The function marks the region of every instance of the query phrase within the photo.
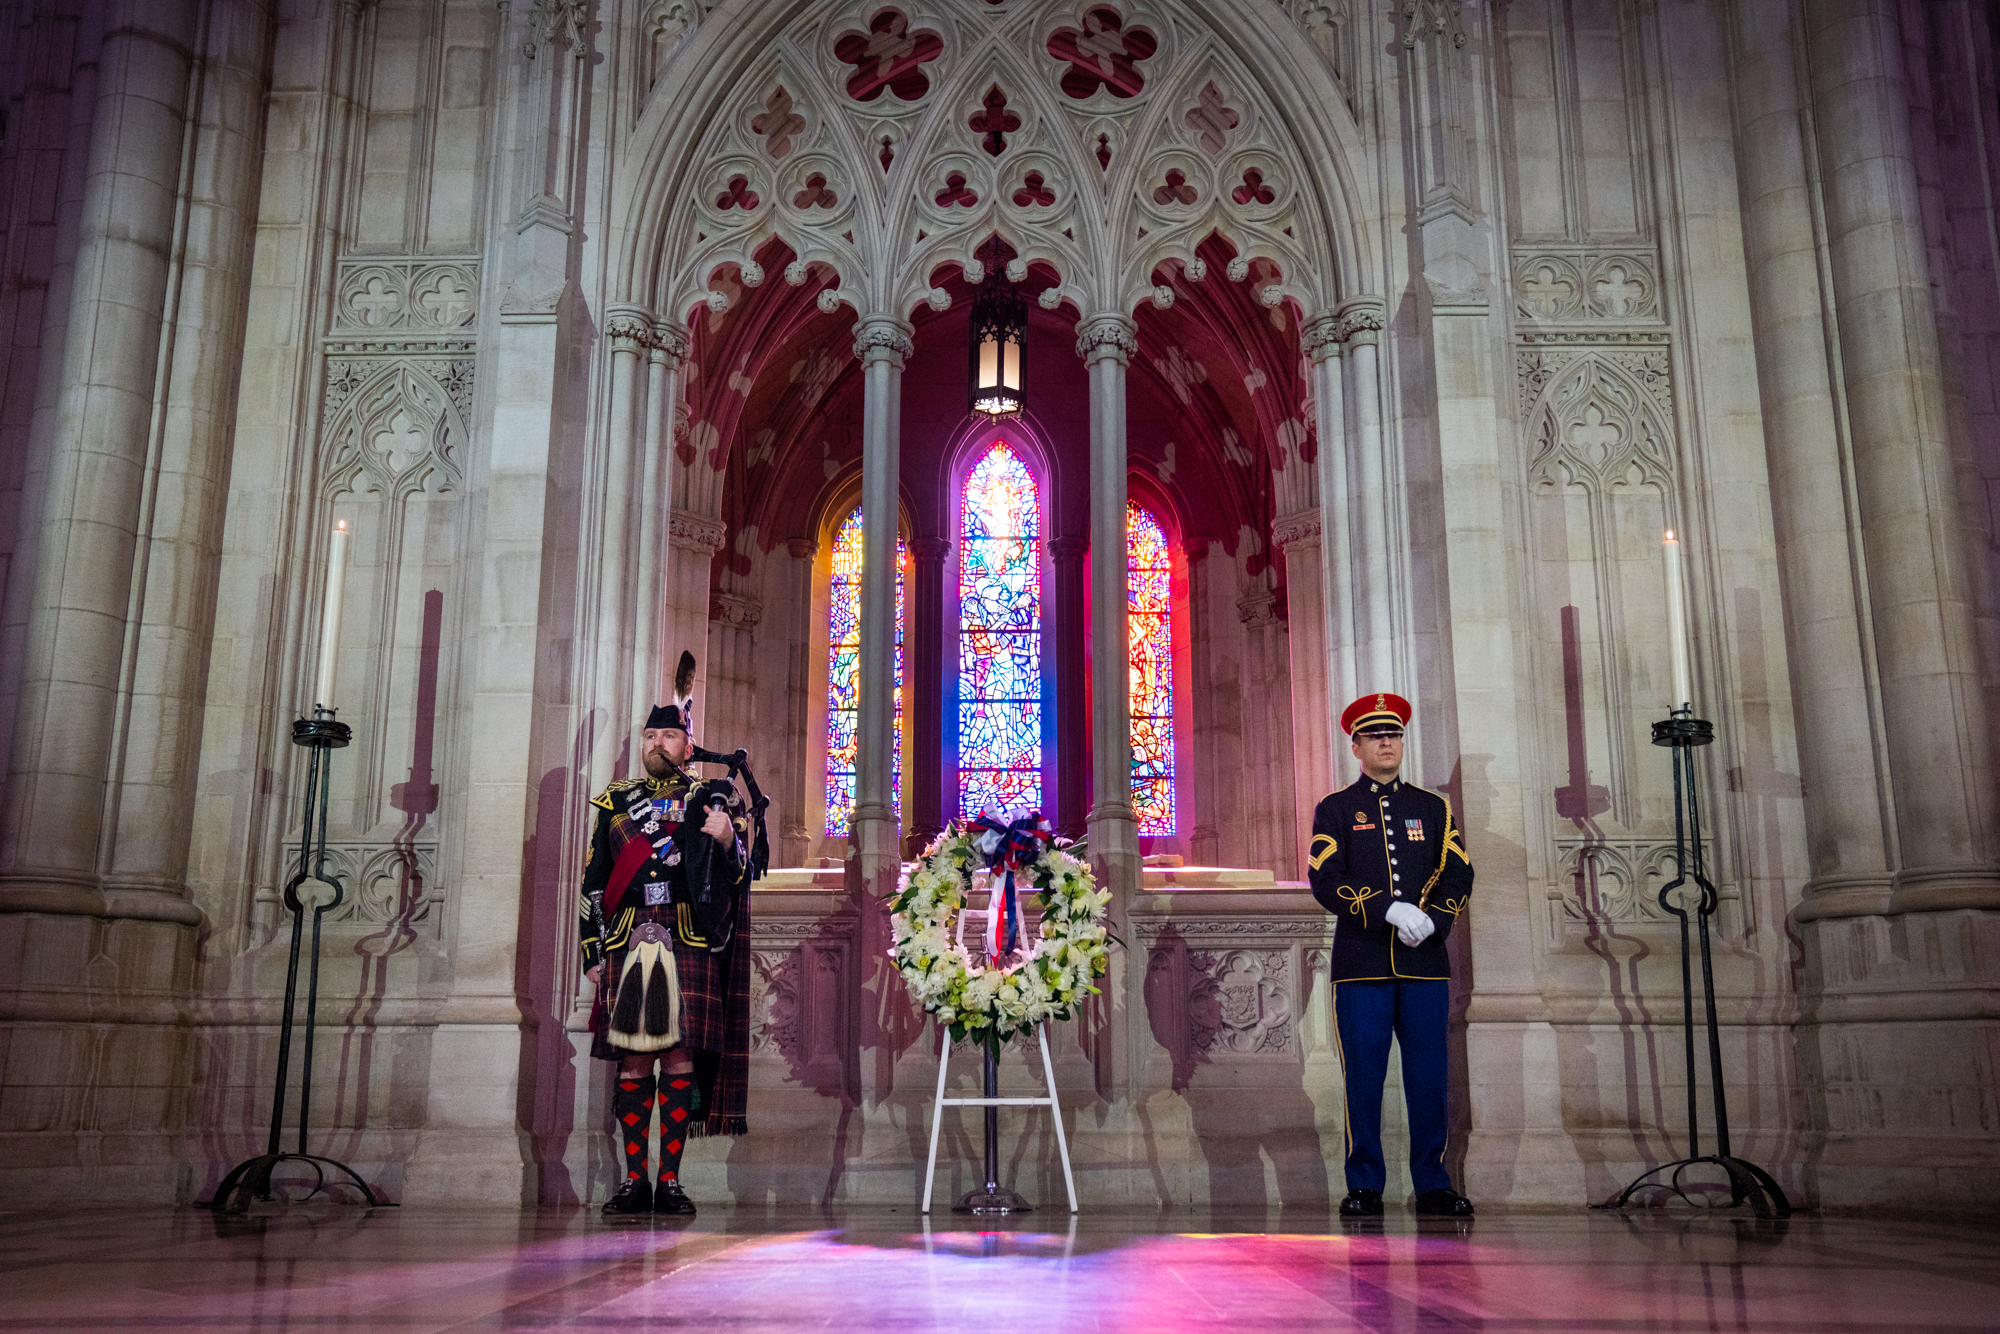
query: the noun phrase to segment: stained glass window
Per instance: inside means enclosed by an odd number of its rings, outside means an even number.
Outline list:
[[[1127,504],[1129,692],[1131,724],[1132,799],[1140,835],[1172,835],[1175,831],[1172,628],[1170,555],[1166,535],[1160,523],[1140,505]]]
[[[962,492],[959,556],[959,626],[958,761],[960,811],[968,816],[1020,806],[1042,807],[1042,712],[1040,505],[1035,479],[1024,461],[1005,441],[996,441],[968,472]]]
[[[858,507],[839,524],[833,540],[829,608],[829,662],[826,747],[827,759],[825,833],[830,836],[846,836],[856,799],[858,737],[859,659],[863,552],[861,511]],[[894,695],[892,770],[892,803],[900,816],[903,716],[906,543],[898,536],[895,605]]]

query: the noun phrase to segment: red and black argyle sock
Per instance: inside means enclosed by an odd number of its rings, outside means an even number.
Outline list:
[[[647,1141],[656,1084],[653,1074],[635,1077],[621,1073],[616,1082],[612,1098],[612,1111],[625,1156],[627,1180],[647,1180]]]
[[[695,1082],[692,1072],[664,1075],[659,1082],[659,1091],[656,1100],[661,1109],[661,1156],[659,1178],[661,1182],[676,1180],[695,1098]]]

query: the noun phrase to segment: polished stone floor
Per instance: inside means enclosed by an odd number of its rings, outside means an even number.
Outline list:
[[[692,1223],[607,1224],[592,1212],[488,1213],[312,1204],[231,1219],[199,1209],[0,1214],[0,1330],[239,1330],[764,1329],[967,1330],[1768,1331],[1967,1330],[2000,1328],[2000,1233],[1991,1222],[1797,1216],[1785,1223],[1666,1209],[1627,1215],[1485,1211],[1473,1224],[1434,1223],[1399,1214],[1353,1231],[1287,1215],[1028,1214],[982,1226],[945,1213],[930,1220],[884,1209],[775,1213],[708,1208]]]

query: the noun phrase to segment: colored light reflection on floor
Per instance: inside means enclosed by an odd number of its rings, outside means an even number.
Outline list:
[[[1783,1224],[1720,1215],[1485,1212],[1471,1225],[1392,1216],[1354,1228],[1302,1229],[1289,1211],[1279,1231],[1258,1231],[1256,1216],[1176,1213],[1031,1215],[992,1222],[863,1208],[783,1214],[709,1207],[693,1222],[606,1223],[591,1212],[368,1211],[316,1204],[234,1219],[195,1210],[0,1215],[0,1330],[197,1328],[217,1331],[307,1329],[466,1330],[711,1328],[738,1331],[859,1328],[877,1334],[927,1329],[1216,1331],[1244,1329],[1566,1331],[1746,1330],[1787,1334],[1992,1329],[2000,1295],[1994,1223],[1799,1217]]]

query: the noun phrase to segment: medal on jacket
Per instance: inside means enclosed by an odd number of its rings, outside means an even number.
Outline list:
[[[1409,818],[1405,820],[1406,840],[1412,842],[1425,841],[1425,836],[1421,819]]]

